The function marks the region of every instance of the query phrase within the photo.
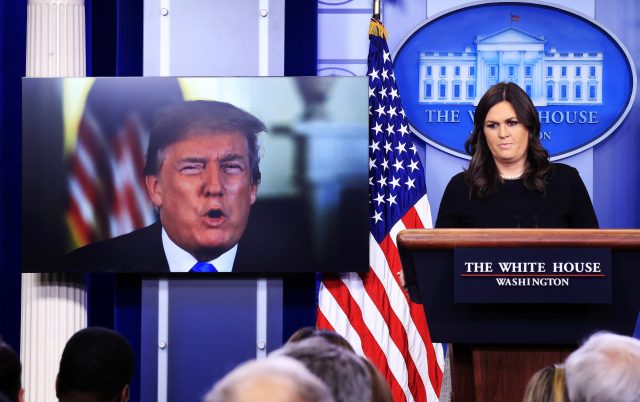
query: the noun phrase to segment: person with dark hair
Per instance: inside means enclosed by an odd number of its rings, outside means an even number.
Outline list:
[[[0,392],[0,402],[16,402],[11,400],[10,400],[4,393]]]
[[[266,130],[264,124],[254,116],[228,103],[213,101],[186,101],[163,109],[158,113],[156,124],[150,135],[144,171],[147,190],[152,202],[159,212],[159,222],[116,238],[83,247],[65,256],[62,266],[65,270],[147,272],[221,272],[253,270],[249,263],[242,263],[238,245],[248,223],[250,210],[255,201],[261,178],[257,135]]]
[[[24,391],[21,385],[21,373],[22,367],[18,356],[14,350],[0,338],[0,395],[3,395],[9,402],[22,402],[24,397]]]
[[[331,391],[336,402],[355,402],[370,401],[372,396],[372,381],[368,369],[359,356],[343,347],[332,343],[319,336],[314,336],[295,342],[289,342],[273,352],[268,356],[287,356],[302,362],[308,369],[325,383]]]
[[[56,395],[60,402],[90,401],[95,402],[123,402],[128,400],[130,395],[129,385],[134,371],[134,353],[128,341],[118,333],[109,329],[97,327],[90,327],[81,330],[74,334],[65,345],[60,362],[59,370],[55,385]]]
[[[451,179],[443,195],[436,223],[437,228],[501,228],[520,227],[543,228],[598,228],[598,222],[587,191],[576,169],[564,164],[549,162],[547,152],[540,143],[540,123],[537,111],[528,95],[517,84],[501,82],[493,86],[484,94],[475,110],[473,131],[465,144],[465,149],[471,158],[468,168]]]

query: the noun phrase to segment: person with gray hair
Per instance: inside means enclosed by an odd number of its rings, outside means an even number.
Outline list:
[[[209,393],[205,397],[204,402],[334,402],[331,392],[325,384],[308,370],[303,364],[291,358],[281,356],[279,357],[271,357],[261,360],[252,360],[237,367],[216,383]]]
[[[565,365],[567,387],[570,401],[575,402],[640,402],[640,340],[626,336],[603,332],[599,332],[593,335],[579,348],[566,358]]]
[[[331,390],[336,402],[357,402],[370,401],[372,392],[372,381],[367,367],[356,354],[344,348],[331,343],[321,337],[315,336],[300,341],[287,343],[281,348],[273,352],[269,356],[289,356],[301,362],[314,374],[326,383]]]

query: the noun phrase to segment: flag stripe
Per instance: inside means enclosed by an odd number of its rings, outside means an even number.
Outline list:
[[[411,318],[413,325],[407,326],[407,331],[412,333],[415,337],[420,339],[420,344],[426,348],[415,352],[415,356],[419,357],[421,353],[426,353],[426,364],[422,368],[428,376],[430,381],[430,386],[427,392],[439,395],[439,385],[442,380],[442,367],[444,367],[444,359],[438,355],[432,342],[427,327],[427,323],[424,316],[423,306],[408,301],[408,296],[403,292],[403,294],[407,299],[408,312]],[[405,228],[401,220],[394,228],[390,235],[380,244],[380,248],[384,250],[384,253],[390,266],[400,266],[400,259],[396,243],[391,239],[395,239],[399,231]]]
[[[403,390],[397,379],[398,375],[387,365],[387,359],[379,344],[364,323],[362,311],[355,301],[353,296],[357,293],[354,288],[362,284],[356,285],[360,280],[360,278],[351,277],[348,284],[339,279],[332,278],[323,280],[323,287],[325,291],[321,293],[325,298],[327,293],[331,294],[333,299],[339,307],[340,313],[344,315],[347,319],[349,328],[353,328],[351,334],[356,335],[360,340],[360,345],[362,345],[362,353],[375,364],[388,381],[394,396],[394,401],[408,402]],[[340,316],[335,314],[330,315],[332,311],[336,311],[335,306],[327,306],[331,302],[327,299],[323,299],[326,303],[319,303],[320,310],[324,312],[325,317],[335,317]],[[332,324],[333,329],[339,328],[339,331],[348,339],[350,338],[348,331],[342,326],[328,319]],[[318,322],[318,328],[323,328],[320,324]]]
[[[402,387],[401,391],[405,394],[407,401],[411,401],[415,400],[408,386],[412,374],[404,362],[403,352],[398,348],[396,343],[392,340],[392,330],[388,324],[386,315],[380,315],[380,312],[375,304],[368,294],[363,299],[364,309],[363,319],[370,330],[374,339],[383,353],[386,360],[380,360],[377,355],[373,361],[380,361],[383,366],[387,366],[398,382]],[[372,274],[367,273],[363,284],[366,288],[366,283],[371,280]]]
[[[152,206],[147,196],[143,173],[144,157],[143,150],[144,138],[149,134],[140,118],[140,113],[133,110],[120,121],[111,120],[112,116],[100,115],[100,120],[92,113],[92,104],[87,104],[78,127],[78,135],[74,150],[69,156],[69,170],[67,182],[68,201],[67,212],[67,225],[74,241],[73,247],[117,236],[152,223],[156,220]]]
[[[395,401],[437,402],[442,378],[443,357],[441,344],[432,344],[422,306],[411,302],[401,286],[397,274],[401,267],[396,241],[397,232],[405,228],[432,228],[431,214],[426,191],[426,181],[417,151],[409,133],[409,125],[400,101],[389,51],[384,37],[385,31],[381,24],[373,19],[370,28],[370,46],[368,59],[370,144],[369,163],[370,271],[362,274],[343,274],[341,281],[325,276],[319,289],[318,326],[332,329],[343,335],[351,342],[362,344],[363,353],[378,367],[388,380]]]
[[[399,298],[395,308],[402,312],[404,316],[403,324],[407,334],[407,338],[410,339],[410,345],[407,349],[412,358],[416,363],[419,370],[420,380],[427,387],[426,392],[431,395],[436,394],[437,382],[424,378],[427,374],[431,372],[432,366],[437,363],[433,349],[434,349],[428,334],[426,323],[423,318],[424,314],[421,306],[410,302],[407,295],[401,289],[397,275],[392,275],[393,277],[387,287],[394,288],[394,292]],[[397,269],[391,268],[389,272],[394,273],[400,270],[398,251],[395,244],[391,239],[395,237],[390,234],[378,247],[372,244],[372,255],[380,255],[376,258],[385,258],[389,267],[397,267]],[[400,222],[395,227],[399,227],[398,231],[404,228]],[[426,352],[426,362],[423,357]],[[427,336],[425,340],[425,332]]]
[[[318,308],[318,323],[323,323],[317,327],[335,330],[334,328],[346,328],[345,333],[343,335],[355,350],[357,354],[364,356],[364,352],[362,349],[362,344],[359,336],[351,324],[348,317],[330,292],[323,292],[319,294],[320,298]],[[326,283],[334,282],[339,283],[340,279],[336,278],[337,279],[331,279]],[[324,312],[320,307],[320,306],[324,306]],[[341,287],[341,284],[336,285]],[[330,321],[328,317],[332,318]]]
[[[440,344],[436,348],[431,340],[430,335],[422,306],[414,303],[409,302],[408,295],[403,292],[409,304],[410,313],[415,325],[411,328],[416,330],[422,339],[424,345],[426,346],[429,375],[434,390],[438,390],[442,380],[442,374],[444,366],[444,356]],[[387,259],[397,261],[400,267],[400,259],[397,247],[397,234],[402,230],[408,227],[419,227],[414,225],[420,222],[416,208],[411,208],[402,220],[395,225],[389,236],[393,243],[393,246],[387,245]],[[399,286],[399,278],[397,278]],[[437,391],[438,396],[440,391]]]
[[[389,336],[398,350],[408,350],[410,343],[408,339],[408,335],[405,331],[405,326],[394,312],[389,310],[393,309],[391,299],[387,295],[385,288],[381,281],[377,276],[370,274],[366,276],[365,287],[373,300],[375,300],[376,307],[380,313],[381,317],[386,317],[385,322],[387,324]],[[408,355],[402,356],[401,353],[402,362],[406,368],[407,376],[418,386],[409,390],[412,394],[414,400],[421,402],[426,400],[426,396],[424,392],[424,384],[412,356]],[[373,271],[377,271],[373,267],[377,264],[372,264]],[[374,241],[376,248],[378,244]],[[407,379],[407,386],[409,382]]]
[[[410,349],[409,345],[416,345],[415,339],[410,339],[411,335],[406,329],[413,323],[407,322],[405,311],[407,310],[406,301],[401,299],[402,294],[394,291],[388,298],[383,289],[377,301],[379,304],[391,309],[383,313],[391,322],[390,326],[391,336],[398,348],[404,351],[404,361],[409,375],[417,386],[410,390],[415,400],[420,401],[426,400],[424,390],[425,385],[423,380],[420,376],[420,367],[416,366],[415,354]],[[387,287],[393,286],[394,279],[388,277],[393,275],[386,263],[384,253],[378,244],[375,242],[371,245],[372,249],[372,261],[375,261],[372,265],[374,272],[379,272],[385,277],[384,282]],[[384,267],[375,268],[381,265]],[[403,319],[398,318],[399,314]],[[383,286],[381,282],[379,286]]]

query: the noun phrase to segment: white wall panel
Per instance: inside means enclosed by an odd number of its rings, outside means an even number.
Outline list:
[[[25,402],[52,402],[57,400],[55,393],[55,381],[62,351],[68,339],[77,331],[87,326],[87,298],[83,277],[60,274],[42,274],[32,273],[22,275],[21,292],[21,359],[23,366],[22,387],[26,389]],[[26,65],[26,76],[31,77],[86,76],[85,13],[84,0],[30,0],[28,3]]]
[[[260,48],[267,55],[268,75],[284,75],[284,0],[247,0],[230,2],[223,0],[145,0],[144,25],[144,55],[143,70],[145,76],[169,75],[178,76],[260,76]],[[168,54],[168,67],[161,71],[162,56]],[[268,37],[264,38],[264,31]]]

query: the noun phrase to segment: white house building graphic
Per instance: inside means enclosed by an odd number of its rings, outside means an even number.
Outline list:
[[[470,46],[461,51],[432,51],[419,53],[419,103],[477,104],[480,98],[491,85],[501,81],[508,81],[516,83],[527,92],[536,106],[584,104],[602,104],[602,70],[603,56],[602,52],[558,51],[554,46],[546,50],[547,42],[543,36],[536,36],[515,28],[511,27],[490,35],[477,35],[475,42],[476,52]]]

